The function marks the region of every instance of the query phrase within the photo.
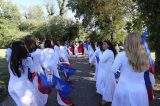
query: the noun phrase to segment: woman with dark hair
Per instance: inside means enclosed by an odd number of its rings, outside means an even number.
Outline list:
[[[38,43],[37,39],[33,36],[31,35],[27,35],[27,37],[26,35],[24,39],[25,45],[26,45],[28,50],[30,53],[33,52],[38,48],[40,48],[38,44]]]
[[[27,56],[29,55],[29,53],[24,43],[20,41],[17,41],[13,43],[11,48],[12,50],[11,56],[10,59],[8,66],[9,74],[10,72],[10,77],[8,86],[8,90],[10,95],[17,105],[18,106],[41,106],[39,98],[36,90],[32,83],[28,80],[28,70],[32,70],[33,62],[31,58]]]
[[[96,83],[97,87],[97,92],[102,95],[102,98],[103,102],[102,100],[101,105],[104,105],[106,101],[108,103],[112,102],[113,95],[114,93],[115,87],[116,81],[115,83],[114,75],[111,70],[112,69],[112,65],[114,60],[114,53],[108,48],[111,48],[107,41],[103,41],[103,45],[100,45],[100,50],[101,50],[99,54],[99,60],[100,58],[98,69],[97,84]]]
[[[38,88],[38,76],[36,75],[40,75],[40,73],[44,75],[45,75],[45,72],[44,72],[42,67],[44,67],[43,64],[44,59],[43,52],[37,45],[36,40],[36,38],[30,35],[27,35],[24,39],[26,45],[30,53],[31,58],[32,58],[34,66],[33,64],[32,68],[35,70],[31,71],[30,69],[30,71],[34,77],[32,77],[32,80],[35,87],[38,93],[39,97],[41,101],[41,105],[43,106],[47,103],[48,95],[46,94],[41,93]]]
[[[50,42],[51,40],[51,48],[55,49],[54,48],[55,44],[54,41],[55,43],[54,38],[51,38]]]
[[[46,39],[44,43],[44,48],[51,48],[51,41],[52,40]]]
[[[111,49],[114,54],[114,58],[117,54],[117,52],[113,44],[108,40],[106,41],[105,41],[108,45],[109,46],[108,48],[110,51]]]

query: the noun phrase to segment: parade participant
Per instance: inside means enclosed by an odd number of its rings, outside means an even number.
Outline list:
[[[114,75],[111,70],[112,70],[112,67],[114,59],[114,54],[116,54],[110,41],[104,41],[102,47],[100,47],[101,51],[101,55],[99,56],[100,58],[98,69],[97,85],[97,92],[101,94],[102,96],[102,100],[101,105],[104,105],[105,103],[104,101],[108,102],[112,102],[116,81],[115,83]]]
[[[28,57],[29,53],[24,43],[20,41],[17,41],[13,43],[11,48],[12,50],[12,51],[10,59],[8,66],[9,74],[10,72],[10,77],[8,87],[8,91],[10,95],[17,105],[18,106],[44,106],[41,104],[41,100],[39,98],[36,90],[32,83],[28,80],[28,70],[32,70],[33,62],[31,57]]]
[[[104,45],[103,44],[103,42],[97,42],[97,45],[96,50],[93,55],[89,62],[90,63],[94,63],[95,62],[95,67],[96,65],[95,70],[95,75],[94,78],[96,82],[97,80],[97,76],[98,70],[99,60],[100,46]],[[97,61],[95,61],[95,60],[96,60]]]
[[[96,50],[94,42],[91,41],[89,47],[88,45],[88,49],[89,61],[90,62],[95,50]]]
[[[38,86],[38,76],[35,74],[39,74],[40,76],[40,73],[44,75],[45,75],[45,73],[42,67],[43,67],[43,64],[42,64],[44,60],[43,53],[39,46],[38,45],[36,38],[30,35],[27,35],[24,39],[24,41],[28,50],[30,53],[31,58],[32,58],[34,66],[33,64],[33,66],[34,70],[30,72],[33,74],[34,74],[33,76],[32,74],[32,80],[34,85],[37,90],[38,93],[41,100],[41,104],[44,105],[47,103],[48,95],[49,94],[44,94],[39,91]],[[33,77],[34,76],[34,79]]]
[[[120,52],[116,57],[113,65],[112,70],[114,73],[120,70],[120,76],[118,84],[116,87],[113,99],[112,106],[149,106],[147,91],[145,84],[144,77],[144,72],[148,69],[149,63],[147,55],[145,51],[142,47],[142,41],[140,35],[137,33],[131,33],[125,38],[124,45],[124,52]]]

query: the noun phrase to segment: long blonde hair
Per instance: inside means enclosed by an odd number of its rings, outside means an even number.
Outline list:
[[[142,43],[141,38],[139,34],[135,32],[131,33],[125,38],[124,44],[124,47],[126,54],[127,55],[129,64],[131,65],[136,72],[141,72],[148,68],[149,62],[148,57],[145,51],[144,47]]]

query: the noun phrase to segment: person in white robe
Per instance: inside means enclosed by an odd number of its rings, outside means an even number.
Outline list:
[[[90,42],[89,46],[88,47],[89,62],[91,62],[91,59],[93,55],[95,50],[95,45],[94,42]],[[91,64],[91,63],[90,64]]]
[[[114,75],[111,70],[112,70],[112,67],[114,59],[114,51],[110,50],[109,49],[111,48],[109,44],[110,44],[109,41],[104,41],[103,43],[103,47],[100,47],[102,55],[101,53],[100,58],[98,69],[97,85],[97,93],[101,94],[102,96],[102,100],[106,101],[107,102],[112,102],[113,97],[115,88],[115,84],[116,84],[115,80]]]
[[[32,68],[34,69],[29,71],[33,74],[34,73],[35,75],[33,79],[32,78],[33,82],[33,83],[36,89],[41,100],[41,104],[44,106],[47,102],[48,98],[48,94],[44,94],[39,91],[38,86],[38,76],[36,75],[40,75],[40,73],[44,75],[45,75],[45,73],[42,67],[43,67],[43,64],[42,64],[44,60],[43,53],[41,49],[39,49],[38,44],[36,38],[30,35],[27,35],[24,40],[25,43],[27,48],[30,53],[30,55],[33,61],[33,65]]]
[[[58,69],[57,63],[58,59],[57,61],[58,56],[57,58],[58,54],[55,54],[57,53],[53,50],[55,49],[50,48],[51,46],[50,40],[46,40],[44,45],[45,49],[43,49],[43,54],[44,58],[43,65],[46,70],[46,74],[48,75],[48,72],[51,71],[52,71],[55,76],[59,78],[60,78],[60,76],[57,67]]]
[[[33,67],[33,61],[31,57],[27,57],[28,55],[29,54],[27,49],[26,48],[24,43],[20,41],[17,41],[12,44],[12,50],[10,60],[8,65],[8,69],[10,74],[10,77],[8,85],[8,91],[10,95],[15,102],[17,106],[45,106],[41,104],[41,101],[33,84],[29,81],[28,76],[28,69],[33,70],[32,65]]]
[[[137,33],[131,33],[125,38],[124,47],[125,51],[124,52],[120,52],[116,57],[114,63],[112,67],[112,72],[116,73],[119,69],[120,71],[120,77],[118,83],[118,84],[116,87],[113,99],[112,106],[149,106],[149,104],[146,86],[145,85],[144,77],[144,73],[148,68],[148,63],[149,65],[147,54],[146,56],[145,50],[141,48],[142,44],[141,43],[141,39],[139,34]]]
[[[57,43],[55,46],[54,44],[54,48],[56,60],[55,59],[57,66],[60,62],[61,57],[60,52],[60,48]]]
[[[89,45],[87,41],[86,40],[83,44],[84,50],[84,55],[87,56],[88,54],[88,47]]]
[[[69,56],[70,58],[67,47],[63,45],[65,44],[61,43],[60,46],[60,56],[63,60],[64,62],[68,62],[69,64]]]
[[[77,42],[74,46],[74,52],[76,57],[77,57],[79,53],[78,52],[78,48],[79,46]]]
[[[91,58],[89,62],[90,63],[94,64],[95,61],[95,71],[94,80],[97,81],[97,75],[98,71],[99,59],[100,48],[99,48],[101,44],[102,46],[103,42],[98,42],[97,45],[96,50]]]

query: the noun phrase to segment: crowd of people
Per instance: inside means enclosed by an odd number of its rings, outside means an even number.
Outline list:
[[[52,83],[53,81],[53,75],[54,75],[59,78],[60,78],[59,71],[58,69],[60,64],[65,62],[65,63],[69,64],[69,54],[67,49],[63,42],[58,44],[54,43],[52,39],[48,40],[45,40],[43,47],[45,48],[41,49],[40,47],[38,42],[36,38],[30,35],[27,35],[24,39],[23,41],[17,41],[13,42],[6,52],[6,59],[8,63],[8,68],[10,75],[10,77],[8,87],[8,91],[10,95],[15,102],[18,106],[45,106],[47,102],[48,99],[49,89],[44,89],[41,84],[43,84],[40,82],[44,80],[40,78],[42,74],[47,80],[48,81]],[[58,104],[63,105],[63,102]]]
[[[42,49],[39,45],[36,38],[30,35],[26,36],[23,41],[17,41],[13,42],[11,46],[7,49],[6,54],[6,59],[8,63],[8,68],[10,76],[8,87],[8,91],[10,95],[15,102],[19,106],[45,106],[47,102],[48,98],[48,93],[42,92],[39,88],[40,79],[39,75],[42,74],[47,78],[47,81],[51,82],[53,81],[52,76],[54,75],[59,78],[60,78],[58,67],[59,68],[60,63],[64,62],[69,64],[69,58],[72,54],[77,57],[80,54],[87,55],[89,59],[89,63],[95,65],[95,74],[94,78],[96,82],[96,91],[99,95],[102,101],[100,101],[100,105],[104,105],[106,104],[114,106],[149,106],[148,94],[145,82],[144,75],[145,71],[149,69],[149,62],[148,57],[145,51],[144,46],[142,43],[140,35],[137,33],[131,33],[124,39],[124,50],[122,51],[116,47],[108,40],[103,41],[101,42],[97,42],[95,47],[95,42],[84,42],[72,44],[68,45],[63,42],[56,43],[53,39],[45,40],[44,44]],[[151,86],[154,88],[154,79]],[[64,106],[70,106],[74,104],[69,105]],[[59,104],[63,106],[60,102]]]
[[[91,43],[88,48],[89,52],[89,61],[91,64],[95,64],[95,74],[94,78],[96,82],[96,91],[101,99],[100,104],[102,106],[107,104],[108,106],[112,105],[113,106],[149,106],[149,98],[152,98],[148,91],[147,90],[147,84],[145,78],[145,74],[149,69],[149,60],[147,54],[145,50],[145,47],[139,34],[137,33],[131,33],[125,38],[124,43],[124,50],[120,52],[119,48],[113,46],[112,42],[109,41],[109,40],[97,43],[97,47],[95,47],[95,45]],[[152,78],[151,83],[152,88],[154,88],[155,81],[153,76]]]

